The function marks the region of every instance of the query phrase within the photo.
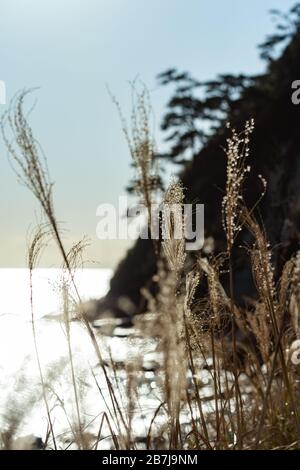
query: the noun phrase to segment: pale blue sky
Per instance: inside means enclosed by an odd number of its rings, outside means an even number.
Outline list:
[[[129,168],[130,160],[121,130],[118,114],[107,92],[107,84],[118,98],[126,115],[130,107],[130,90],[128,82],[138,76],[145,82],[150,90],[156,118],[156,140],[160,143],[159,123],[169,94],[166,89],[156,88],[155,75],[171,66],[186,70],[201,79],[213,78],[216,73],[236,72],[255,73],[263,68],[256,47],[273,28],[268,11],[273,8],[287,9],[296,2],[286,0],[44,0],[0,0],[0,79],[6,82],[8,101],[20,88],[38,86],[42,88],[36,93],[38,103],[31,117],[31,122],[47,156],[52,178],[55,182],[55,199],[59,218],[64,221],[69,241],[76,240],[86,234],[93,239],[87,257],[96,261],[99,268],[114,265],[124,251],[124,242],[101,242],[96,240],[95,231],[97,220],[95,215],[96,207],[102,202],[115,202],[124,191],[131,173]],[[26,189],[19,185],[7,161],[6,152],[0,142],[0,217],[0,266],[24,266],[26,235],[29,226],[34,222],[37,205]],[[43,262],[55,265],[56,259],[51,250]]]

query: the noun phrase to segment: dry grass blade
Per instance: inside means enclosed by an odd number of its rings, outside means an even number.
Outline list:
[[[52,439],[53,443],[55,449],[57,449],[50,409],[49,403],[48,403],[46,387],[42,370],[41,362],[40,361],[38,348],[36,331],[34,313],[33,292],[33,274],[34,270],[37,265],[39,257],[49,238],[49,227],[46,225],[39,226],[34,235],[31,242],[29,243],[28,254],[28,263],[30,278],[30,295],[31,317],[35,351],[38,368],[41,382],[43,398],[45,405]]]

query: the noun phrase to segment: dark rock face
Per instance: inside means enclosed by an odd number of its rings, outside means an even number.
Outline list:
[[[145,311],[146,305],[145,299],[141,296],[140,291],[141,287],[146,287],[151,290],[153,286],[152,278],[156,271],[156,261],[154,253],[153,245],[151,240],[146,240],[138,239],[133,248],[128,251],[126,257],[119,265],[116,272],[111,281],[110,285],[110,289],[107,295],[102,299],[98,301],[97,308],[98,315],[111,316],[119,317],[125,319],[127,318],[129,323],[132,315]]]
[[[248,162],[252,169],[245,184],[244,197],[247,205],[250,209],[260,197],[262,190],[262,185],[258,177],[260,173],[268,182],[267,191],[256,214],[257,218],[262,221],[268,238],[274,248],[274,262],[278,274],[284,262],[299,248],[300,220],[300,107],[293,104],[291,98],[292,92],[291,85],[294,80],[300,79],[300,34],[297,34],[278,60],[271,63],[266,74],[257,78],[256,82],[244,91],[240,99],[233,106],[227,118],[233,128],[242,130],[246,121],[254,117],[255,129],[250,146],[251,150]],[[192,161],[188,163],[181,175],[182,182],[186,190],[186,201],[197,201],[205,204],[205,235],[213,237],[215,241],[215,252],[219,253],[225,250],[225,235],[223,231],[221,217],[221,206],[226,180],[226,157],[223,150],[229,133],[224,125]],[[146,285],[151,287],[151,279],[156,269],[154,253],[151,241],[139,239],[134,247],[120,264],[111,282],[110,290],[107,296],[99,302],[99,314],[107,308],[119,316],[142,312],[146,308],[139,290]],[[248,258],[243,250],[238,245],[252,242],[249,233],[242,232],[233,253],[235,277],[235,293],[237,302],[242,302],[247,297],[255,298],[255,290]],[[120,303],[120,298],[126,298],[131,300],[131,307],[126,311]]]

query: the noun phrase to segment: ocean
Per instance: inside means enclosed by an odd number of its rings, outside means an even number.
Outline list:
[[[0,269],[0,431],[9,430],[13,422],[15,439],[30,435],[40,437],[44,442],[49,431],[33,337],[30,301],[29,270],[25,269]],[[77,448],[72,441],[72,427],[76,421],[76,411],[72,378],[65,325],[61,318],[62,308],[60,285],[62,271],[58,269],[36,269],[33,278],[33,300],[37,347],[50,406],[55,435],[59,436],[58,441],[59,448]],[[157,343],[154,339],[144,338],[138,334],[133,338],[126,329],[118,327],[118,334],[103,334],[99,328],[94,330],[104,361],[108,364],[114,361],[114,368],[108,367],[108,372],[114,385],[121,408],[127,410],[127,381],[126,364],[132,359],[144,364],[144,378],[141,384],[141,401],[132,420],[136,438],[144,438],[160,399],[157,384],[157,375],[153,369],[153,363],[158,360]],[[107,384],[90,339],[82,322],[72,321],[70,326],[72,353],[77,384],[81,417],[84,427],[90,435],[97,435],[104,412],[108,413],[111,405]],[[107,292],[112,271],[105,269],[82,269],[75,272],[75,281],[83,301],[100,298]],[[104,422],[99,448],[108,449],[111,445],[110,430]]]

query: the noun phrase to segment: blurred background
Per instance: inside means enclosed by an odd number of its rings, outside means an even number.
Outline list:
[[[131,80],[141,80],[149,89],[153,110],[153,122],[155,137],[159,151],[167,151],[169,144],[165,141],[166,133],[160,129],[171,90],[156,79],[158,74],[172,67],[187,71],[199,80],[206,80],[225,73],[255,75],[263,72],[265,65],[256,48],[274,28],[269,9],[288,10],[295,2],[291,0],[238,1],[202,0],[153,0],[149,2],[137,0],[37,0],[2,0],[0,8],[0,79],[6,83],[7,104],[0,107],[3,113],[16,92],[23,88],[39,87],[29,99],[29,107],[35,103],[30,119],[36,137],[40,142],[47,157],[51,177],[55,184],[54,192],[57,217],[63,224],[65,240],[70,244],[86,235],[90,238],[91,244],[86,253],[87,267],[114,268],[133,242],[123,240],[101,241],[96,238],[96,208],[101,203],[117,203],[118,197],[125,194],[132,172],[129,153],[121,128],[120,118],[107,89],[118,98],[125,117],[129,116],[131,107]],[[6,150],[1,140],[0,147],[1,202],[0,207],[0,267],[25,267],[26,242],[28,231],[40,218],[39,209],[32,196],[18,181],[8,161]],[[42,267],[55,267],[60,264],[56,251],[49,248],[42,260]],[[167,163],[167,174],[178,171],[177,166]]]

